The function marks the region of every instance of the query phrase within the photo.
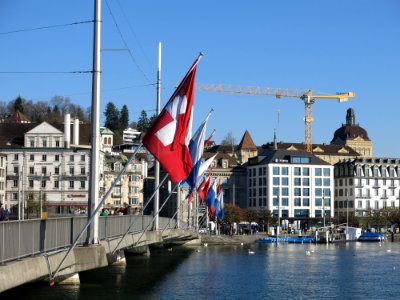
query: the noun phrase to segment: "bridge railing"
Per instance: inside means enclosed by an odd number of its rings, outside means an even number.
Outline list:
[[[0,264],[13,260],[46,252],[66,248],[72,245],[81,230],[85,225],[87,221],[87,217],[83,216],[71,217],[40,219],[33,219],[18,221],[14,221],[0,222]],[[152,216],[146,215],[127,215],[125,216],[111,216],[99,218],[99,238],[100,240],[122,236],[133,220],[136,219],[129,232],[132,233],[140,232],[146,229],[152,220]],[[160,217],[159,220],[161,229],[168,225],[169,218]],[[84,244],[88,233],[84,232],[77,244]],[[171,220],[168,226],[169,230],[175,228],[176,224],[176,220]]]

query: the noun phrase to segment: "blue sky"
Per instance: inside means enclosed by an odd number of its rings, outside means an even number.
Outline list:
[[[331,94],[353,90],[357,96],[346,103],[339,103],[335,100],[317,100],[313,107],[313,143],[330,143],[335,130],[345,122],[346,111],[350,106],[355,110],[357,122],[366,129],[373,142],[375,156],[400,157],[400,141],[397,129],[400,109],[399,93],[400,47],[400,1],[347,0],[325,1],[321,0],[241,1],[164,1],[102,0],[102,49],[121,49],[130,47],[132,58],[127,51],[102,51],[101,113],[110,100],[119,108],[126,104],[130,112],[130,121],[136,121],[144,108],[150,116],[154,111],[156,103],[157,46],[162,41],[162,105],[167,101],[175,86],[182,78],[200,51],[206,53],[198,67],[197,82],[260,86],[273,88],[312,89]],[[37,71],[49,72],[87,71],[92,69],[93,24],[85,24],[9,34],[4,34],[8,31],[93,20],[93,0],[38,0],[34,1],[12,0],[0,0],[0,72]],[[225,94],[196,91],[194,129],[199,125],[212,107],[215,111],[208,124],[208,131],[217,130],[215,140],[219,142],[231,131],[238,143],[247,128],[257,145],[272,141],[274,128],[278,128],[278,141],[293,142],[304,142],[304,104],[298,99]],[[48,101],[55,95],[65,96],[85,108],[91,105],[91,74],[18,74],[0,73],[0,101],[9,101],[20,95],[27,99]]]

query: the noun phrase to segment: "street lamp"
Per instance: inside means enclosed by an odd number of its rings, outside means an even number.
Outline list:
[[[280,201],[279,190],[278,193],[277,197],[278,205],[278,220],[276,228],[276,247],[278,244],[278,240],[280,225]]]

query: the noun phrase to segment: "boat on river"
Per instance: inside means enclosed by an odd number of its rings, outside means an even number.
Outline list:
[[[358,239],[358,241],[363,242],[381,242],[386,240],[386,236],[384,234],[377,232],[365,232],[361,234],[361,235]]]

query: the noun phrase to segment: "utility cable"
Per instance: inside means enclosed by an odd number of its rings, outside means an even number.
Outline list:
[[[0,71],[0,74],[86,74],[91,73],[94,71]]]
[[[88,23],[92,23],[95,21],[91,20],[87,20],[89,21],[84,21],[76,22],[65,24],[52,25],[40,27],[33,28],[29,28],[16,30],[5,32],[0,32],[0,35],[4,35],[18,33],[24,32],[35,31],[40,30],[53,28],[70,26],[84,24]]]
[[[128,50],[128,52],[133,62],[144,77],[150,84],[151,82],[147,76],[141,68],[136,60],[133,55],[133,54],[124,38],[116,20],[111,10],[111,8],[109,5],[108,1],[106,0],[106,5],[113,20],[123,43]]]

